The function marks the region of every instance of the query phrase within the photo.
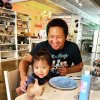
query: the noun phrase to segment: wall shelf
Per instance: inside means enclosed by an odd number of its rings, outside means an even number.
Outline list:
[[[0,8],[0,62],[15,60],[19,59],[19,57],[21,58],[29,52],[31,48],[30,37],[30,36],[26,35],[29,33],[30,23],[29,21],[30,17],[29,15],[20,13],[10,10],[4,9],[5,8]],[[1,67],[1,63],[0,65]]]

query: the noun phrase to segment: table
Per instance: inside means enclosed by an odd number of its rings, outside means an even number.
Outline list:
[[[78,96],[80,89],[80,82],[82,81],[78,80],[77,79],[78,87],[78,88],[71,90],[63,90],[57,89],[51,86],[47,83],[45,84],[45,88],[42,96],[33,98],[29,98],[26,93],[20,96],[16,97],[16,99],[14,100],[78,100]],[[100,98],[100,89],[99,91],[95,91],[91,90],[90,93],[89,100],[99,100]],[[83,70],[80,72],[69,74],[65,76],[78,76],[82,75],[83,72],[84,74],[84,70],[88,69],[89,71],[90,67],[86,65],[85,65]]]

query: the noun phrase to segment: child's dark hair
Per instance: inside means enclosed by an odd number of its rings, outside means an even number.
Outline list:
[[[48,64],[51,68],[52,64],[52,59],[50,54],[48,50],[46,49],[40,49],[33,57],[33,63],[36,61],[43,60],[47,61]]]
[[[68,34],[68,25],[67,24],[63,19],[59,18],[54,18],[56,19],[53,19],[48,23],[46,29],[47,35],[48,37],[48,34],[50,27],[54,27],[58,26],[62,28],[63,28],[64,33],[65,35],[65,39]]]

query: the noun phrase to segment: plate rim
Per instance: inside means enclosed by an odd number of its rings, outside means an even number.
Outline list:
[[[69,78],[71,77],[61,76],[56,76],[58,77],[53,77],[48,81],[49,85],[55,88],[63,90],[72,90],[77,88],[78,86],[78,84],[76,80]],[[54,86],[51,82],[50,84],[50,80],[54,79],[55,78],[67,78],[76,82],[76,86],[72,87],[67,88],[69,87],[64,88],[58,87],[60,86]]]

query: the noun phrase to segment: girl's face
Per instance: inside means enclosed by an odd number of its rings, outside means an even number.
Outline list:
[[[40,78],[43,78],[48,75],[49,71],[50,71],[50,67],[47,62],[48,61],[42,60],[38,60],[40,61],[35,61],[33,65],[34,73],[35,74]]]
[[[48,41],[50,45],[51,45],[54,50],[58,50],[63,48],[64,46],[65,41],[66,39],[64,33],[63,28],[59,27],[60,26],[56,26],[54,27],[50,27],[48,34]]]

